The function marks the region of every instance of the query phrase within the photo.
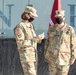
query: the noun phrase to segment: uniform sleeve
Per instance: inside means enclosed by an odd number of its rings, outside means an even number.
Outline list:
[[[39,42],[39,40],[36,36],[31,39],[30,38],[26,38],[27,35],[24,33],[23,29],[19,26],[15,28],[14,31],[15,36],[17,43],[19,47],[23,47],[32,46],[34,41],[35,42],[37,42],[35,43]]]
[[[76,56],[75,58],[76,52],[76,37],[75,32],[73,28],[71,28],[71,39],[70,37],[71,41],[71,60],[75,60]]]
[[[38,39],[38,37],[34,37],[32,40],[38,43],[41,43],[41,40]]]
[[[32,27],[33,34],[34,36],[32,40],[37,43],[41,43],[41,39],[40,41],[36,35],[34,25],[33,24],[31,25]]]
[[[31,41],[26,39],[24,33],[20,27],[18,27],[14,29],[14,32],[15,36],[18,46],[22,47],[31,46]]]
[[[47,48],[49,44],[49,30],[48,28],[47,36],[45,40],[44,51],[44,56],[47,50]]]

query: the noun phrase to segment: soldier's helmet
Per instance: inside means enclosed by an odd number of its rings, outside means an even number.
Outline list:
[[[56,17],[60,16],[63,17],[65,16],[65,11],[63,10],[56,10],[55,18]]]
[[[25,11],[23,11],[29,13],[35,17],[38,17],[37,12],[35,8],[30,6],[26,6],[25,9]]]

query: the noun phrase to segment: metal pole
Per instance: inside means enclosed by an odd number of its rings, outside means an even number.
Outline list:
[[[28,0],[28,6],[34,7],[32,6],[34,5],[30,4],[30,0]]]
[[[28,6],[30,4],[30,0],[28,0]]]
[[[2,21],[2,30],[0,34],[3,36],[5,34],[4,31],[3,20]],[[4,0],[1,1],[3,1],[2,4],[2,11],[4,15]],[[4,19],[4,16],[3,17]]]
[[[4,15],[4,0],[3,1],[2,6],[2,11]],[[3,19],[2,21],[2,31],[3,29]],[[3,17],[4,19],[4,16]]]

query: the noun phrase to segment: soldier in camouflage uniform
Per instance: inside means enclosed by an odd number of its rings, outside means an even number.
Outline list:
[[[69,70],[69,65],[72,65],[73,64],[75,60],[75,56],[74,56],[76,52],[76,38],[74,30],[72,27],[64,22],[65,18],[64,11],[62,10],[57,10],[56,13],[55,18],[57,23],[55,25],[51,26],[49,26],[48,31],[47,38],[45,44],[45,48],[44,52],[45,60],[48,64],[49,66],[50,75],[67,75]]]
[[[36,75],[36,65],[37,67],[36,60],[37,62],[36,55],[36,46],[38,42],[39,44],[44,37],[44,34],[41,34],[37,36],[36,35],[33,25],[31,22],[33,21],[36,16],[37,18],[36,9],[35,8],[28,6],[25,8],[25,10],[21,16],[21,18],[24,20],[17,25],[16,26],[14,29],[14,32],[16,40],[18,47],[18,49],[20,57],[21,64],[23,69],[24,75]]]

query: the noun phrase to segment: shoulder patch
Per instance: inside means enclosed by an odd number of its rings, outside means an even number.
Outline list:
[[[21,33],[21,29],[19,28],[18,27],[15,31],[15,33],[19,38],[22,37]]]
[[[20,32],[20,28],[17,28],[15,31],[16,34],[19,34]]]

